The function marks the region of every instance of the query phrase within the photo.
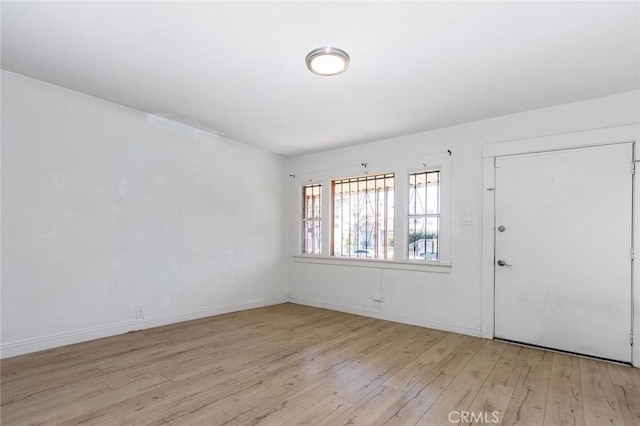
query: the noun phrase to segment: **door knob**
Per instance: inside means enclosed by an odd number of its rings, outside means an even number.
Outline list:
[[[503,260],[499,260],[498,259],[497,264],[502,267],[505,266],[513,266],[509,264],[508,264]]]

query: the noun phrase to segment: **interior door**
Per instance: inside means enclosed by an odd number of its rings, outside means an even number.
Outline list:
[[[495,180],[496,224],[495,243],[495,337],[504,339],[626,362],[631,362],[631,344],[630,339],[632,316],[631,285],[632,199],[632,177],[633,143],[624,143],[496,158]]]

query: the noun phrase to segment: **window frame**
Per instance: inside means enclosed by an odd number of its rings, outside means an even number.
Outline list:
[[[300,242],[300,251],[302,255],[318,255],[322,254],[323,243],[322,238],[324,225],[323,218],[323,204],[324,195],[323,193],[324,189],[322,183],[308,183],[300,186],[301,203],[301,208],[300,210],[301,214],[300,223],[301,227],[299,244]],[[313,188],[318,186],[319,190],[319,202],[320,200],[319,216],[306,217],[306,212],[307,213],[305,197],[307,188]],[[320,230],[319,249],[319,253],[305,251],[307,238],[306,237],[306,230],[310,222],[319,224],[319,227],[314,225],[314,228]]]
[[[388,269],[411,270],[440,273],[450,273],[451,265],[451,243],[452,225],[451,214],[452,198],[451,194],[452,182],[452,157],[447,152],[400,159],[394,159],[367,163],[360,166],[340,167],[303,173],[296,171],[294,183],[296,194],[301,194],[302,185],[322,184],[324,192],[322,203],[322,253],[318,255],[302,254],[301,239],[301,227],[298,220],[294,221],[296,230],[292,256],[294,262],[379,268]],[[394,259],[348,258],[331,256],[332,242],[331,238],[334,225],[333,218],[333,195],[327,196],[327,187],[331,193],[331,182],[346,177],[355,177],[365,174],[380,175],[378,174],[394,173]],[[409,173],[440,170],[440,227],[439,244],[440,254],[438,260],[408,260],[408,213]],[[302,197],[297,196],[296,211],[301,211]],[[296,184],[295,181],[304,182]]]
[[[358,182],[358,188],[360,181],[365,181],[365,188],[368,180],[372,180],[376,181],[381,180],[385,182],[390,178],[393,182],[393,187],[392,191],[394,196],[391,201],[393,206],[393,220],[392,227],[393,235],[395,235],[395,186],[396,177],[394,172],[384,172],[382,173],[377,173],[361,174],[356,176],[342,177],[331,179],[330,193],[331,203],[331,243],[329,253],[331,257],[338,258],[356,258],[360,259],[363,257],[340,254],[335,254],[336,229],[337,225],[336,220],[335,202],[336,198],[335,193],[336,187],[336,183],[344,184],[345,183],[350,184],[353,182]],[[382,257],[369,257],[365,256],[364,258],[373,260],[384,261],[393,260],[395,256],[393,252],[392,257],[387,258],[388,252],[388,245],[387,250],[382,253]],[[389,207],[387,199],[385,194],[385,216],[388,216]],[[379,236],[376,231],[375,238],[376,242],[375,244],[377,247]],[[385,239],[388,239],[388,226],[385,232]],[[374,225],[378,225],[377,219]],[[390,192],[385,189],[385,193]]]
[[[407,211],[405,217],[407,225],[407,234],[406,249],[407,251],[406,260],[410,262],[439,262],[441,257],[440,242],[440,237],[442,233],[442,174],[441,167],[433,167],[420,170],[407,171]],[[417,217],[424,217],[425,221],[430,217],[438,217],[438,229],[437,233],[438,243],[438,259],[410,259],[409,248],[410,243],[409,242],[409,222],[412,216]],[[411,175],[422,174],[435,173],[439,173],[438,182],[438,213],[425,213],[421,215],[411,215],[409,204],[410,200],[411,180]]]
[[[451,266],[451,244],[452,222],[451,218],[452,194],[452,166],[451,155],[447,153],[434,155],[421,157],[421,162],[420,167],[410,167],[405,170],[404,185],[405,183],[404,192],[406,198],[402,208],[407,209],[403,211],[403,236],[405,239],[403,242],[403,258],[406,262],[414,264],[435,265]],[[439,258],[436,260],[409,260],[408,247],[408,238],[409,232],[408,219],[409,205],[408,197],[410,184],[409,179],[410,174],[431,171],[440,171],[440,213]]]

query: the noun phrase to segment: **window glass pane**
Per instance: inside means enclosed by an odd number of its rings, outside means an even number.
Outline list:
[[[440,172],[431,172],[427,173],[426,184],[426,213],[431,214],[439,214],[440,212],[439,208],[440,190]]]
[[[303,253],[308,254],[321,254],[321,222],[317,220],[304,222],[303,235]]]
[[[422,173],[410,175],[410,191],[409,214],[412,215],[418,215],[425,214],[426,198],[426,174]]]
[[[393,222],[394,206],[393,202],[394,178],[393,173],[373,176],[364,176],[333,181],[333,207],[334,219],[333,242],[333,255],[344,257],[354,257],[384,259],[393,259]]]

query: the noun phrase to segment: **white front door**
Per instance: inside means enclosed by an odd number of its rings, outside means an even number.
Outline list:
[[[631,309],[632,173],[633,143],[616,144],[496,158],[495,181],[496,222],[495,241],[495,337],[504,339],[626,362],[631,361]]]

